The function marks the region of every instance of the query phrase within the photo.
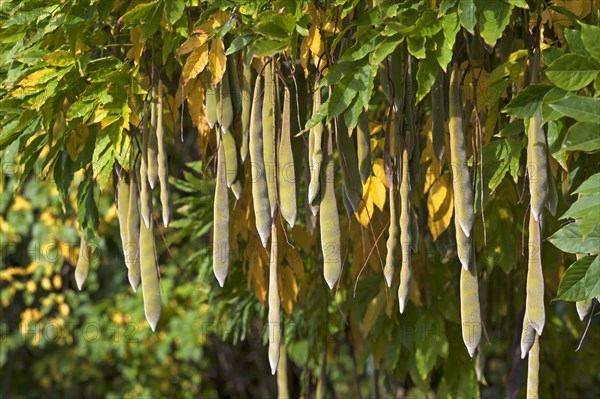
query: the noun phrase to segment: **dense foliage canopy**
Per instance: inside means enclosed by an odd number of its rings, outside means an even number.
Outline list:
[[[600,355],[597,305],[600,294],[600,2],[593,0],[333,0],[329,1],[67,0],[2,1],[0,8],[0,258],[0,365],[3,397],[36,397],[44,393],[69,397],[278,397],[599,397]]]

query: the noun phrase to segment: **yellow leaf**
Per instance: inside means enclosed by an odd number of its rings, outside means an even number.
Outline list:
[[[322,71],[324,70],[327,60],[322,57],[325,51],[325,47],[322,41],[319,29],[313,24],[309,29],[309,34],[306,39],[307,39],[307,44],[312,54],[313,62],[315,66],[318,66],[318,69]]]
[[[369,178],[372,180],[369,186],[369,196],[373,198],[374,205],[378,207],[382,212],[385,206],[386,200],[386,188],[383,182],[377,177],[370,176]]]
[[[50,65],[62,67],[73,64],[75,60],[69,51],[61,50],[45,55],[42,60]]]
[[[219,27],[226,23],[230,19],[230,14],[226,12],[222,11],[218,11],[213,14],[204,22],[200,26],[195,28],[193,32],[202,32],[209,33],[214,29]]]
[[[453,201],[453,196],[452,187],[449,175],[444,175],[433,183],[429,191],[429,195],[427,200],[428,218],[428,225],[433,237],[434,241],[447,229],[450,224],[454,210]]]
[[[382,123],[374,122],[369,122],[368,127],[369,125],[369,133],[371,136],[376,134],[383,130],[383,125]]]
[[[197,143],[200,155],[204,157],[208,143],[210,129],[206,120],[205,102],[204,99],[204,88],[203,79],[196,81],[196,83],[190,91],[187,100],[188,108],[192,121],[198,132]]]
[[[306,78],[308,75],[308,65],[309,49],[307,36],[302,39],[300,50],[300,54],[299,59],[300,59],[300,63],[304,71]]]
[[[177,53],[178,57],[189,53],[195,50],[199,47],[205,44],[209,40],[209,35],[205,33],[200,33],[200,34],[192,36],[185,41],[180,47]]]
[[[80,152],[84,149],[87,138],[89,134],[88,129],[86,125],[78,125],[68,139],[66,144],[67,150],[72,161],[76,160]]]
[[[265,276],[265,263],[261,257],[257,257],[255,261],[250,262],[250,279],[253,284],[256,296],[263,303],[265,303],[267,295],[267,290],[268,284],[267,280]]]
[[[216,86],[222,79],[224,75],[226,66],[226,58],[225,54],[224,45],[221,39],[217,37],[212,42],[209,57],[209,61],[208,66],[211,73],[213,86]]]
[[[373,173],[387,188],[387,182],[385,176],[385,172],[383,160],[384,159],[378,158],[376,159],[375,159],[372,166]]]
[[[297,299],[298,293],[298,287],[295,276],[293,270],[289,266],[285,266],[281,265],[279,268],[278,279],[279,292],[281,300],[281,305],[286,313],[289,315],[291,315],[294,305]]]
[[[35,87],[38,83],[43,83],[42,78],[51,73],[55,70],[51,68],[44,68],[39,70],[32,73],[23,79],[19,84],[22,87],[29,87],[27,88]]]
[[[183,85],[187,85],[189,81],[196,78],[198,74],[202,72],[208,63],[209,59],[208,48],[208,44],[206,43],[195,49],[192,53],[187,59],[182,71],[181,78],[183,81]],[[211,53],[212,55],[212,48]]]
[[[363,187],[363,199],[359,204],[359,208],[355,215],[360,223],[365,227],[369,225],[373,217],[374,207],[373,197],[370,194],[370,186],[373,180],[371,175]]]
[[[130,39],[133,46],[128,50],[126,57],[134,60],[134,64],[138,65],[145,46],[145,41],[140,40],[143,27],[142,26],[131,29],[130,34]]]

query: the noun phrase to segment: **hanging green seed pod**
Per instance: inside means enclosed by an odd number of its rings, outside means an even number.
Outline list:
[[[162,211],[162,217],[164,226],[167,228],[171,218],[171,196],[170,187],[168,181],[168,160],[165,145],[164,131],[163,114],[163,89],[162,82],[159,80],[158,91],[158,96],[157,109],[158,113],[157,120],[157,128],[158,154],[158,175],[160,186],[160,196]]]
[[[330,289],[332,289],[335,283],[339,280],[341,273],[341,237],[338,211],[334,188],[333,146],[331,132],[331,127],[324,136],[325,142],[326,153],[323,160],[325,164],[321,172],[320,192],[321,190],[319,221],[321,232],[321,246],[324,263],[324,277]]]
[[[404,144],[402,144],[402,163],[400,189],[401,208],[400,219],[400,241],[402,256],[402,262],[400,278],[400,284],[398,292],[400,313],[403,313],[409,296],[412,274],[411,253],[412,241],[410,224],[410,220],[412,213],[410,208],[411,194],[408,150]]]
[[[460,71],[456,63],[452,69],[449,96],[449,117],[450,143],[451,163],[453,175],[453,188],[454,194],[455,214],[464,233],[468,237],[470,237],[474,221],[473,200],[473,194],[469,170],[467,163],[467,155],[465,143],[465,135],[463,127],[462,114],[460,98]]]
[[[463,340],[468,350],[470,356],[473,357],[475,350],[479,344],[481,338],[482,330],[479,296],[477,273],[477,267],[473,261],[467,270],[461,267],[460,284],[461,322]],[[458,230],[461,227],[457,226]]]
[[[530,322],[528,315],[526,310],[524,314],[523,325],[521,335],[521,340],[520,344],[521,348],[521,358],[524,359],[527,355],[532,347],[536,336],[537,335]]]
[[[529,119],[527,154],[527,168],[529,179],[529,183],[531,198],[531,209],[534,220],[538,221],[547,202],[548,196],[547,160],[546,149],[546,141],[544,131],[542,124],[542,116],[539,114]]]
[[[440,165],[445,151],[445,115],[443,73],[440,69],[431,92],[432,108],[432,137],[434,153]]]
[[[122,243],[122,247],[124,252],[125,260],[127,255],[126,250],[128,241],[127,220],[129,201],[130,190],[128,182],[126,180],[125,176],[120,177],[122,178],[118,178],[117,189],[117,204],[119,227],[120,235]],[[127,268],[129,263],[125,262]]]
[[[529,126],[527,134],[528,143],[527,146],[527,169],[531,199],[531,211],[535,220],[538,221],[548,200],[548,183],[546,139],[544,132],[541,112],[539,112],[529,119]],[[539,49],[536,49],[531,60],[531,80],[532,84],[539,83],[540,55]]]
[[[218,139],[218,150],[216,179],[214,205],[213,242],[213,271],[221,287],[223,287],[225,279],[227,275],[229,266],[229,206],[226,182],[226,165],[225,150],[222,139]]]
[[[147,167],[148,181],[152,190],[154,188],[158,179],[158,145],[157,136],[159,112],[158,109],[158,96],[156,87],[152,87],[151,112],[151,129],[148,136],[147,149],[147,153],[146,157],[147,161]],[[160,117],[162,120],[162,115]]]
[[[362,196],[362,188],[361,179],[358,167],[357,152],[353,142],[349,135],[349,132],[342,118],[337,118],[336,143],[337,146],[343,185],[347,199],[352,208],[353,212],[357,212]]]
[[[537,334],[541,336],[545,322],[544,293],[544,284],[541,260],[541,248],[540,229],[541,219],[538,223],[533,217],[530,217],[529,226],[529,242],[528,265],[526,299],[526,310],[529,322],[531,323],[532,328],[536,330]]]
[[[388,239],[386,243],[386,250],[387,248],[384,270],[384,275],[388,287],[391,287],[391,285],[395,269],[394,266],[394,257],[397,245],[398,223],[396,208],[396,195],[393,182],[390,186],[389,195],[390,219],[390,223],[388,231]]]
[[[239,118],[242,112],[243,108],[242,89],[241,90],[238,74],[238,58],[235,54],[227,57],[227,67],[226,74],[228,78],[229,90],[229,95],[230,95],[233,113],[233,120]]]
[[[275,375],[279,361],[280,355],[281,334],[280,313],[280,299],[279,295],[277,271],[278,263],[277,232],[275,222],[271,227],[271,245],[269,273],[268,306],[269,344],[268,351],[269,361],[272,374]]]
[[[323,123],[318,123],[309,130],[309,153],[310,175],[310,180],[308,188],[308,200],[310,204],[311,211],[315,217],[318,212],[318,201],[320,173],[323,161],[322,143]],[[317,113],[321,105],[321,94],[318,81],[315,82],[313,97],[313,113]]]
[[[149,228],[151,215],[152,203],[152,198],[148,181],[148,165],[147,161],[148,157],[148,143],[150,132],[147,122],[146,115],[144,115],[143,126],[142,151],[140,167],[140,190],[141,212],[142,219],[146,227]]]
[[[138,190],[134,175],[132,173],[132,180],[130,184],[129,205],[128,210],[127,223],[128,239],[125,260],[128,267],[128,279],[134,292],[137,292],[141,277],[140,266],[140,250],[139,246],[140,228],[140,218],[138,208]]]
[[[217,120],[221,128],[221,132],[225,132],[231,127],[234,118],[234,114],[231,96],[231,91],[229,81],[229,76],[232,72],[227,68],[221,82],[218,86],[219,93],[217,107]]]
[[[145,315],[148,322],[154,332],[160,316],[161,310],[161,299],[159,277],[158,265],[156,257],[155,244],[153,232],[153,220],[151,218],[148,229],[142,222],[140,229],[140,256],[141,278]]]
[[[234,138],[232,133],[229,129],[228,131],[222,131],[221,136],[222,140],[221,144],[224,146],[226,170],[225,172],[226,176],[226,183],[227,187],[232,187],[233,182],[237,179],[238,173],[238,157],[235,139]]]
[[[212,129],[217,121],[218,94],[211,82],[210,72],[206,71],[205,82],[206,82],[205,91],[205,96],[206,118],[207,122],[210,128]]]
[[[279,187],[280,211],[282,216],[292,228],[293,228],[297,214],[296,184],[295,169],[291,141],[291,137],[290,126],[291,122],[290,107],[290,92],[287,87],[284,90],[284,98],[281,133],[278,155],[278,174],[277,172]]]
[[[80,247],[78,259],[75,270],[75,278],[78,289],[81,290],[86,280],[89,273],[91,258],[91,249],[84,240],[83,231],[80,242]]]
[[[240,152],[242,163],[247,158],[248,154],[249,135],[250,125],[250,121],[252,98],[252,82],[251,84],[252,73],[251,66],[243,62],[243,77],[241,89],[242,93],[242,111],[241,115],[242,137],[242,142]]]
[[[263,151],[262,107],[261,86],[261,76],[258,74],[255,84],[253,97],[250,128],[249,135],[249,152],[251,161],[252,193],[254,211],[257,230],[261,239],[262,245],[266,248],[270,232],[272,218],[271,216]]]
[[[370,135],[368,123],[368,113],[364,110],[359,117],[356,133],[357,133],[357,151],[359,171],[362,183],[365,184],[368,178],[371,174],[371,152]]]
[[[275,116],[275,99],[276,93],[275,89],[273,60],[266,65],[264,72],[264,92],[262,114],[262,124],[263,144],[264,164],[266,168],[266,180],[268,191],[269,201],[271,209],[271,216],[274,217],[273,213],[275,208],[275,156],[276,140],[275,131],[276,127]]]
[[[528,364],[527,381],[527,388],[526,399],[535,399],[539,398],[538,390],[539,386],[539,336],[536,335],[530,351],[529,352]]]

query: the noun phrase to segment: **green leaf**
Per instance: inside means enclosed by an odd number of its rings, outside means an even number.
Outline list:
[[[139,4],[124,14],[121,18],[122,21],[127,24],[136,21],[147,21],[153,14],[155,10],[155,7],[158,2],[157,0],[151,2]]]
[[[504,0],[508,3],[512,5],[520,8],[529,9],[529,5],[527,4],[526,0]]]
[[[169,22],[173,25],[182,17],[184,12],[185,4],[183,0],[166,0],[166,11]]]
[[[153,8],[152,12],[147,19],[143,19],[143,28],[140,37],[141,42],[146,40],[159,30],[161,21],[163,16],[164,2],[158,2]]]
[[[599,66],[586,57],[578,54],[566,54],[557,59],[547,68],[545,72],[550,81],[560,88],[569,91],[577,91],[587,86],[595,77],[598,74]]]
[[[254,55],[259,56],[271,56],[276,54],[280,52],[285,49],[288,45],[288,41],[283,41],[271,39],[263,38],[259,38],[254,41],[253,46],[253,51]]]
[[[488,45],[494,46],[496,42],[502,35],[510,20],[510,16],[512,12],[513,6],[501,0],[489,0],[483,1],[479,0],[477,3],[478,25],[481,36]]]
[[[597,218],[600,218],[600,195],[585,195],[574,202],[568,210],[560,217],[561,219],[568,218],[583,218],[589,216]]]
[[[440,67],[435,56],[430,51],[427,56],[424,60],[420,60],[418,65],[417,76],[416,74],[417,81],[417,85],[416,102],[419,103],[430,91],[434,83],[438,73]]]
[[[254,27],[254,31],[257,33],[262,34],[269,38],[278,39],[287,39],[295,29],[296,25],[296,18],[290,14],[279,14],[274,11],[267,11],[260,15],[259,19]]]
[[[442,0],[441,5],[440,3],[439,9],[441,14],[446,14],[449,10],[455,6],[457,0]]]
[[[600,294],[600,255],[596,256],[587,256],[579,259],[570,266],[562,277],[557,292],[557,300],[562,300],[575,302],[578,301],[589,300]]]
[[[585,195],[589,195],[600,194],[600,173],[596,173],[584,181],[574,192],[580,194]]]
[[[600,27],[587,24],[581,23],[581,39],[586,50],[596,61],[600,61]]]
[[[584,254],[596,251],[600,248],[600,226],[598,226],[589,234],[585,238],[581,235],[579,223],[570,223],[553,234],[549,239],[551,243],[563,252],[579,254]]]
[[[356,61],[361,59],[373,51],[381,41],[381,37],[375,29],[368,29],[365,33],[358,37],[357,41],[351,47],[347,49],[341,57],[340,56],[339,62],[352,61]]]
[[[568,45],[569,49],[572,53],[581,55],[585,57],[589,57],[590,55],[584,46],[581,36],[581,32],[577,30],[573,29],[565,28],[563,32]]]
[[[489,179],[488,184],[490,191],[495,191],[502,181],[506,173],[510,173],[516,182],[519,165],[519,160],[521,149],[521,138],[508,138],[506,139],[494,140],[483,146],[484,170],[484,176],[485,180]]]
[[[564,115],[550,107],[550,103],[569,97],[575,96],[575,94],[571,92],[566,91],[557,87],[554,87],[544,96],[542,106],[542,118],[544,124],[550,121],[553,121],[561,118]]]
[[[225,55],[230,55],[238,51],[246,46],[251,42],[254,37],[254,35],[250,33],[251,34],[246,34],[235,37],[226,51]]]
[[[328,110],[328,117],[336,117],[344,111],[352,102],[357,93],[357,82],[354,80],[353,75],[348,75],[334,86],[331,96],[328,100],[329,105]]]
[[[562,146],[565,151],[575,151],[594,152],[600,149],[600,124],[591,122],[578,122],[570,127],[567,132]]]
[[[426,56],[425,38],[421,36],[412,36],[407,39],[407,46],[408,50],[415,58],[420,59],[424,59]]]
[[[541,112],[541,107],[542,101],[545,95],[551,88],[551,86],[538,84],[534,85],[531,85],[520,91],[506,106],[502,111],[506,113],[522,119],[527,119]]]
[[[593,98],[578,96],[571,96],[569,97],[563,98],[548,104],[551,108],[565,116],[567,116],[581,122],[592,122],[596,123],[600,122],[600,98]]]
[[[474,33],[474,29],[476,22],[476,8],[474,0],[460,0],[458,6],[458,13],[460,20],[460,24],[470,33]]]
[[[413,33],[414,34],[425,37],[430,37],[434,35],[439,32],[443,28],[437,18],[437,14],[434,10],[430,9],[426,9],[421,15],[417,21]]]
[[[391,54],[404,39],[404,35],[398,34],[397,34],[384,38],[374,51],[370,54],[370,58],[369,63],[372,65],[377,65],[383,61],[389,54]]]

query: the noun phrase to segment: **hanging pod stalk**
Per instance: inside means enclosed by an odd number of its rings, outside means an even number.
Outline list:
[[[399,304],[399,310],[402,314],[408,301],[412,276],[411,251],[412,241],[412,237],[410,225],[410,220],[412,213],[410,208],[411,194],[408,150],[404,142],[401,144],[402,152],[402,163],[400,189],[401,208],[400,219],[400,241],[402,256],[402,261],[400,277],[400,283],[398,292]]]
[[[268,306],[269,304],[268,314],[269,336],[268,356],[272,374],[276,373],[280,355],[281,334],[280,315],[280,299],[279,295],[277,271],[278,261],[277,235],[276,224],[272,222],[271,231],[271,247],[269,273]]]
[[[279,188],[279,202],[281,215],[287,222],[293,228],[297,214],[296,180],[295,171],[295,167],[292,150],[290,126],[291,122],[290,107],[290,91],[286,86],[284,89],[284,99],[281,130],[281,137],[279,145],[278,158],[278,173],[277,173]]]
[[[261,77],[259,73],[256,79],[253,97],[251,115],[251,120],[249,134],[249,152],[251,161],[252,191],[252,196],[256,226],[264,248],[267,248],[267,243],[270,233],[272,219],[270,209],[263,150],[262,108],[261,85]]]
[[[158,175],[160,186],[160,196],[162,212],[163,225],[167,228],[171,218],[171,194],[168,179],[168,161],[165,146],[163,114],[163,88],[162,81],[159,81],[158,90],[157,113],[157,126],[158,156]]]
[[[441,164],[443,156],[445,152],[445,117],[444,94],[444,76],[442,71],[440,68],[431,92],[432,108],[432,138],[434,153],[439,163]]]
[[[331,127],[325,135],[325,144],[326,152],[324,160],[325,164],[321,171],[320,194],[320,207],[319,220],[321,236],[321,247],[323,255],[324,265],[324,277],[330,289],[332,289],[335,283],[339,280],[341,273],[341,240],[339,218],[334,188],[334,177],[333,148],[331,132]]]
[[[124,252],[125,262],[126,266],[129,267],[127,261],[127,255],[126,250],[128,241],[127,221],[129,202],[130,191],[128,182],[126,180],[125,175],[121,176],[123,177],[118,178],[117,189],[117,205],[120,236],[122,243],[122,247]]]
[[[521,358],[524,359],[527,355],[532,347],[536,336],[536,332],[533,328],[529,321],[528,314],[526,310],[524,314],[523,325],[521,335],[521,344],[520,342],[521,350]]]
[[[86,280],[89,273],[91,258],[91,249],[86,243],[82,233],[80,243],[80,247],[78,259],[75,270],[75,278],[78,289],[81,290]]]
[[[530,217],[529,226],[529,241],[528,264],[528,269],[526,287],[526,312],[528,319],[523,321],[530,323],[532,328],[536,331],[538,335],[541,335],[544,327],[545,321],[544,294],[544,284],[541,257],[541,248],[540,229],[541,219],[538,223],[533,217]]]
[[[270,61],[266,66],[264,72],[264,92],[262,114],[262,124],[263,146],[264,162],[266,174],[266,179],[269,201],[271,209],[271,217],[274,217],[275,203],[275,166],[275,150],[276,140],[275,131],[276,127],[275,116],[275,94],[276,96],[274,77],[274,61]]]
[[[161,311],[161,300],[158,265],[156,256],[155,243],[153,232],[153,221],[150,219],[150,226],[146,227],[142,222],[140,229],[140,258],[141,276],[142,290],[145,314],[147,320],[153,332],[159,320]]]
[[[278,365],[277,370],[277,379],[278,395],[278,399],[290,399],[289,391],[288,387],[287,370],[287,358],[286,347],[284,342],[282,342],[280,348],[280,356]]]
[[[473,193],[467,159],[460,96],[460,69],[456,63],[452,69],[449,94],[449,118],[451,166],[453,174],[453,184],[455,211],[455,216],[458,220],[460,226],[467,237],[470,237],[474,221],[473,200]],[[468,268],[468,266],[463,263],[463,267]]]
[[[222,288],[228,272],[229,264],[229,250],[230,246],[229,239],[229,209],[228,196],[226,182],[226,168],[225,149],[222,141],[219,137],[220,135],[217,131],[217,143],[218,147],[217,166],[213,218],[214,216],[213,231],[213,272]]]
[[[135,179],[134,177],[130,183],[129,207],[128,208],[127,224],[128,238],[127,247],[125,253],[125,260],[128,267],[128,279],[134,292],[137,292],[141,277],[140,266],[140,249],[139,245],[140,241],[140,218],[138,208],[138,190]]]
[[[310,175],[310,180],[308,188],[308,199],[312,213],[316,216],[319,210],[318,202],[319,186],[321,166],[323,162],[322,142],[323,130],[323,123],[319,122],[309,130],[309,153]],[[315,81],[315,84],[313,94],[313,114],[317,112],[321,105],[321,93],[318,81]]]
[[[147,169],[148,179],[151,189],[154,188],[158,179],[158,142],[157,138],[158,132],[158,125],[159,117],[157,87],[152,87],[151,112],[151,129],[148,136],[147,153]]]

